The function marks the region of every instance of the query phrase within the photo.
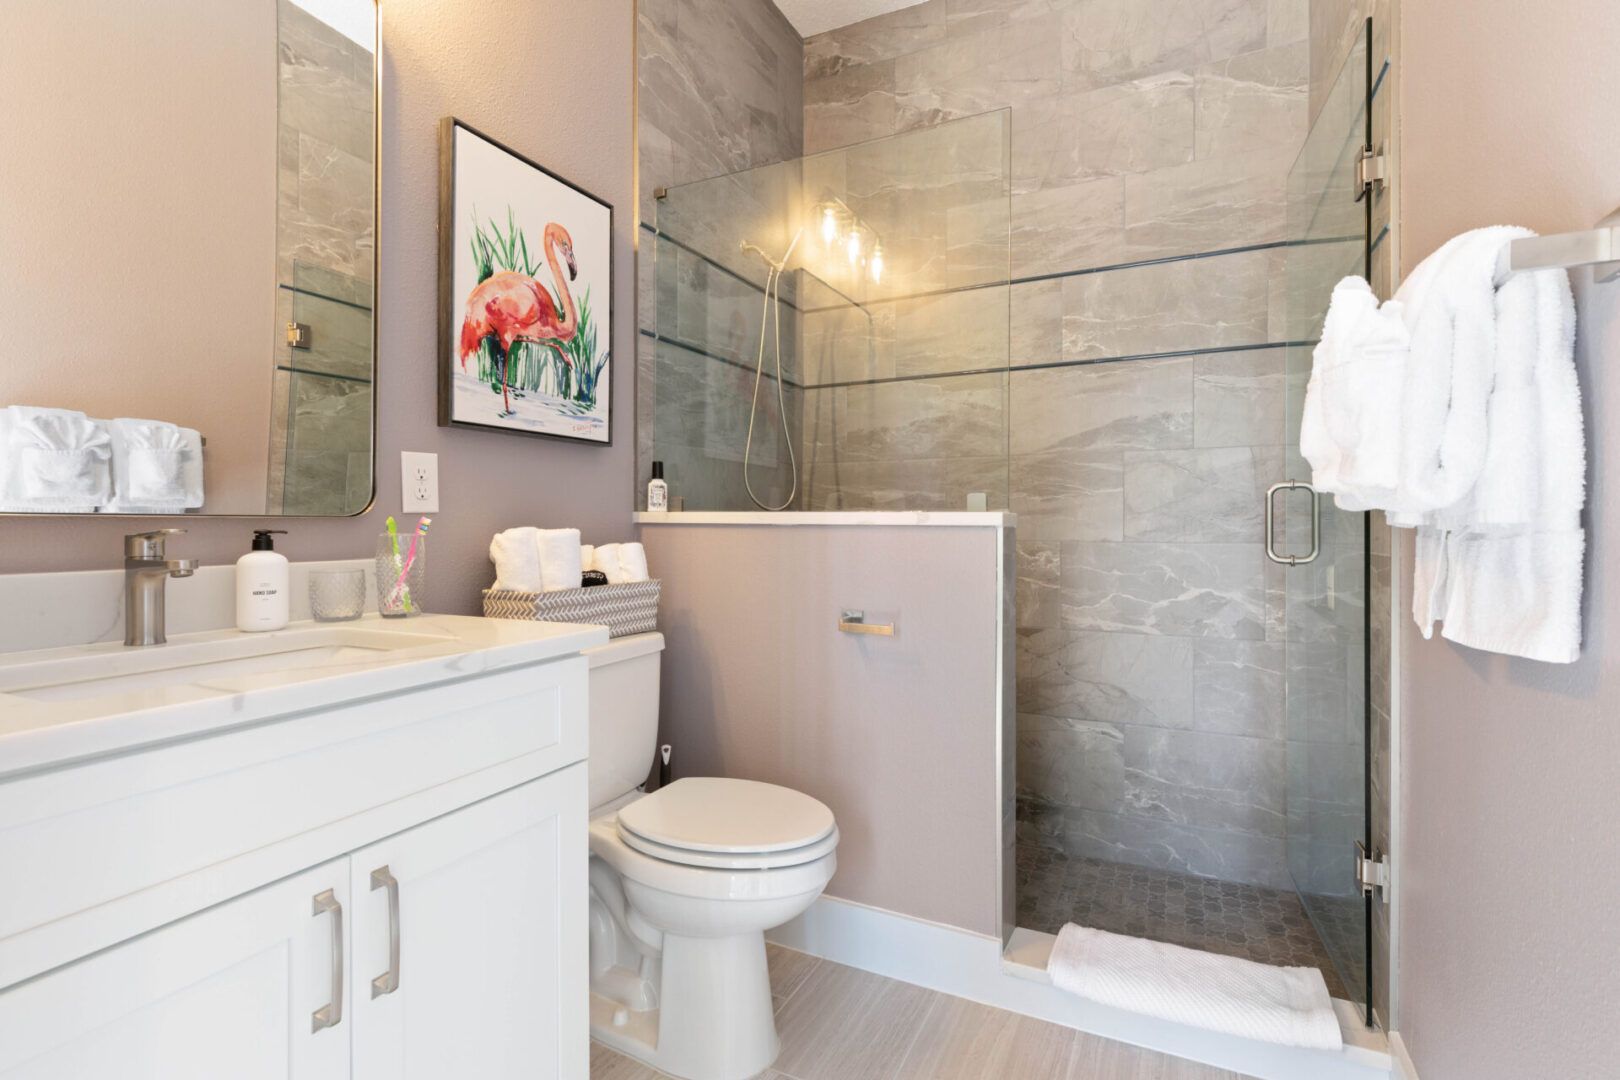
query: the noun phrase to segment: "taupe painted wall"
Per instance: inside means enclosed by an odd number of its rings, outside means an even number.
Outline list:
[[[627,538],[631,530],[634,406],[633,134],[634,6],[629,0],[584,4],[553,0],[387,0],[383,14],[383,177],[380,240],[377,503],[372,511],[353,519],[278,519],[269,523],[291,531],[277,546],[294,560],[370,555],[386,514],[400,512],[399,450],[438,452],[442,504],[431,534],[426,599],[433,610],[469,614],[479,610],[479,590],[493,578],[486,551],[492,532],[520,523],[580,526],[588,542]],[[437,288],[437,121],[450,112],[615,204],[614,445],[609,448],[435,427]],[[212,563],[233,561],[248,548],[253,521],[122,518],[110,519],[0,518],[0,573],[118,566],[122,534],[146,527],[182,525],[191,531],[172,542],[171,551]]]
[[[1615,430],[1620,408],[1620,284],[1595,285],[1578,270],[1579,368],[1585,401],[1589,460],[1585,648],[1576,665],[1553,666],[1489,655],[1418,636],[1408,617],[1402,623],[1404,853],[1402,859],[1399,1029],[1424,1080],[1612,1077],[1620,1020],[1620,924],[1613,912],[1620,879],[1615,833],[1620,820],[1620,657],[1613,634],[1620,623],[1620,586],[1612,569],[1620,519]],[[1402,222],[1407,270],[1458,230],[1510,222],[1550,233],[1586,227],[1620,205],[1620,6],[1606,0],[1533,3],[1528,0],[1428,0],[1405,3],[1402,27]]]
[[[277,173],[277,9],[272,0],[220,4],[207,0],[81,0],[71,4],[10,4],[0,39],[0,267],[0,403],[79,409],[94,417],[144,416],[196,428],[208,439],[205,480],[210,511],[262,510],[271,409],[270,334],[274,324]]]
[[[644,525],[641,530],[650,563],[664,582],[660,620],[664,634],[661,740],[674,744],[674,775],[722,775],[782,784],[818,797],[834,811],[841,832],[837,871],[827,894],[995,936],[1000,830],[997,800],[997,540],[995,528]],[[841,607],[865,609],[870,622],[897,621],[895,637],[845,635],[835,628]]]

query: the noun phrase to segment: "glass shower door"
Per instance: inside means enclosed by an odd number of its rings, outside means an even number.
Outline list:
[[[1277,567],[1285,599],[1285,670],[1288,861],[1294,885],[1352,999],[1370,1014],[1370,905],[1355,882],[1356,841],[1367,842],[1367,618],[1368,514],[1340,511],[1330,497],[1297,488],[1276,493],[1279,520],[1272,539],[1277,551],[1301,561]],[[1357,164],[1371,139],[1369,56],[1369,29],[1351,52],[1291,172],[1288,186],[1286,283],[1287,311],[1285,462],[1289,481],[1310,481],[1312,471],[1299,452],[1301,404],[1332,289],[1343,276],[1369,274],[1372,218],[1357,179]]]

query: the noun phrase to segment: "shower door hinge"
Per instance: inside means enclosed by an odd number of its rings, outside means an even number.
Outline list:
[[[1382,190],[1386,183],[1388,159],[1386,155],[1370,146],[1365,146],[1356,164],[1355,186],[1357,191],[1356,202],[1360,200],[1373,190]]]
[[[1356,852],[1355,877],[1356,884],[1363,895],[1371,895],[1380,902],[1384,901],[1389,885],[1390,872],[1388,856],[1375,850],[1370,856],[1362,841],[1356,840],[1355,844]]]

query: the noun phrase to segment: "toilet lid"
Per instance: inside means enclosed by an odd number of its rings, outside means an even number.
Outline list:
[[[638,839],[663,850],[707,853],[734,856],[762,856],[813,846],[833,835],[836,826],[831,811],[818,800],[788,788],[754,781],[724,778],[682,778],[622,808],[618,814],[618,829],[633,847]]]

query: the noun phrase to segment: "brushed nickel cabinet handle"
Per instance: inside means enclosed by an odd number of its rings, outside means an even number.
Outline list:
[[[331,916],[331,991],[329,1003],[314,1012],[312,1018],[312,1032],[335,1026],[341,1022],[344,981],[343,944],[343,914],[341,904],[336,899],[333,890],[327,889],[313,897],[313,915],[318,917],[329,912]]]
[[[846,610],[841,613],[837,628],[842,632],[848,633],[890,636],[894,636],[895,628],[893,623],[881,624],[869,624],[865,622],[865,615],[863,611],[855,610]]]
[[[371,995],[373,999],[393,992],[398,989],[400,972],[400,939],[399,882],[391,873],[386,865],[372,871],[369,879],[372,892],[382,887],[387,889],[389,916],[389,969],[373,979],[371,985]]]

